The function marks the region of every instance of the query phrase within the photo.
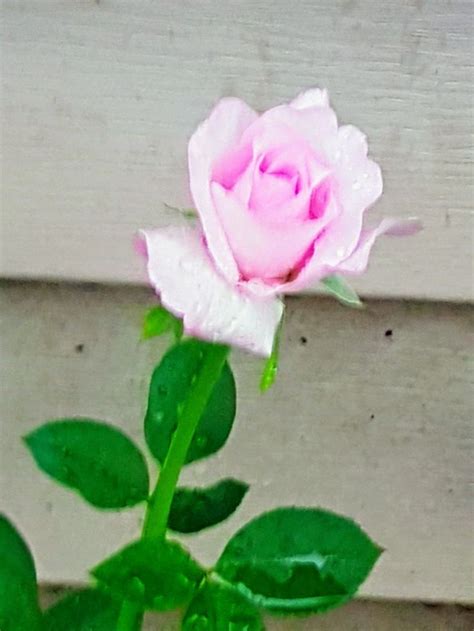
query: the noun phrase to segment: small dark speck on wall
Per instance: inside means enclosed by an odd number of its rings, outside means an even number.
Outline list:
[[[64,587],[61,585],[48,585],[48,592],[54,596],[58,595],[62,595],[64,591]]]
[[[75,346],[75,351],[78,353],[82,353],[84,349],[84,344],[82,343],[80,343]]]
[[[300,340],[301,345],[306,345],[307,343],[307,338],[304,336],[302,336],[301,335]]]
[[[389,338],[393,336],[393,330],[391,329],[387,329],[385,332],[385,337]]]
[[[375,414],[371,414],[370,416],[370,420],[374,420],[375,418]]]

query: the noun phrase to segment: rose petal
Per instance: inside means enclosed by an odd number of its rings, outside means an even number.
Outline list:
[[[316,256],[302,270],[296,279],[277,288],[277,293],[295,293],[308,288],[326,276],[338,273],[357,275],[361,274],[366,270],[371,249],[378,237],[384,234],[391,236],[408,236],[414,234],[423,228],[419,219],[413,218],[401,220],[387,218],[383,220],[377,228],[363,231],[356,247],[349,257],[334,264],[329,264]],[[258,295],[268,296],[269,292],[260,291]]]
[[[238,346],[262,356],[271,355],[274,336],[283,312],[283,304],[277,298],[261,299],[248,295],[231,286],[216,270],[203,242],[202,235],[194,229],[187,227],[160,229],[140,233],[145,242],[148,256],[147,269],[150,281],[159,295],[164,306],[176,315],[183,318],[184,328],[188,334],[214,342],[220,342]]]
[[[212,183],[212,190],[214,201],[229,242],[242,275],[248,279],[256,278],[263,279],[276,279],[287,275],[303,256],[314,240],[319,231],[324,227],[324,219],[280,224],[261,221],[258,215],[247,211],[232,194],[216,183]]]
[[[290,104],[294,109],[305,109],[311,107],[329,107],[329,99],[327,90],[323,89],[314,88],[299,94]]]
[[[365,211],[380,197],[383,189],[383,181],[379,166],[367,157],[367,146],[365,137],[356,127],[346,126],[340,129],[338,133],[339,156],[332,175],[333,189],[340,211],[338,215],[315,245],[313,257],[304,268],[300,276],[287,291],[297,291],[322,278],[322,274],[331,269],[337,269],[338,265],[349,257],[358,245],[361,236]]]
[[[243,144],[232,149],[224,154],[214,162],[212,169],[211,180],[217,182],[227,189],[232,189],[239,180],[246,169],[253,160],[253,152],[251,144]]]
[[[337,118],[333,110],[328,107],[310,107],[303,109],[297,109],[289,105],[281,105],[267,111],[261,115],[259,119],[246,130],[243,136],[244,142],[253,142],[254,152],[260,153],[273,147],[288,143],[294,143],[300,140],[310,145],[319,163],[329,167],[334,160],[337,149]]]
[[[377,238],[384,234],[391,236],[408,236],[416,233],[422,229],[422,224],[418,219],[414,218],[400,220],[387,218],[381,221],[377,228],[363,231],[358,245],[354,251],[348,258],[338,265],[337,270],[342,273],[354,275],[362,274],[366,270],[371,250]]]
[[[236,98],[224,98],[217,104],[207,119],[200,125],[191,138],[188,147],[188,161],[191,193],[202,223],[208,247],[220,271],[232,282],[238,279],[238,270],[225,236],[223,229],[217,217],[210,193],[210,183],[213,164],[215,160],[238,145],[243,133],[259,116],[244,102]]]
[[[338,197],[342,206],[347,213],[356,214],[362,213],[374,203],[382,195],[383,183],[380,167],[367,157],[368,149],[366,138],[364,134],[354,126],[347,125],[340,128],[337,135],[337,151],[334,169],[338,187]]]
[[[337,158],[339,162],[350,162],[355,159],[360,160],[366,158],[368,154],[368,147],[366,135],[356,127],[352,125],[344,125],[338,128],[338,144],[340,151],[340,153]]]

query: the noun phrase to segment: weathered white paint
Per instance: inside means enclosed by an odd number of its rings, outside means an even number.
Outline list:
[[[265,621],[267,631],[432,631],[472,631],[474,624],[474,611],[451,605],[430,605],[394,602],[374,602],[359,600],[338,610],[322,616],[307,618],[292,618],[282,619],[267,617]],[[178,631],[179,627],[176,614],[164,616],[148,616],[143,631]],[[44,588],[41,593],[43,607],[49,606],[62,596],[57,589]]]
[[[227,523],[187,541],[203,562],[212,563],[228,537],[246,520],[269,507],[284,504],[321,505],[354,517],[388,550],[362,592],[365,596],[447,601],[472,601],[472,490],[469,485],[472,478],[472,311],[471,307],[383,302],[369,303],[365,311],[351,311],[321,297],[289,300],[279,380],[269,395],[259,395],[258,382],[262,361],[236,353],[233,358],[238,386],[238,418],[229,442],[216,458],[189,467],[183,481],[205,484],[229,474],[248,481],[252,487],[240,510]],[[69,414],[88,415],[118,423],[139,442],[149,376],[165,345],[164,339],[139,343],[139,321],[151,294],[137,289],[12,283],[1,289],[0,444],[0,506],[15,519],[32,543],[42,581],[77,582],[85,577],[86,569],[132,537],[138,530],[139,511],[99,514],[37,472],[19,437],[46,419]]]
[[[0,274],[7,277],[54,278],[128,282],[143,279],[140,264],[130,245],[136,228],[170,223],[176,219],[162,204],[188,205],[185,161],[187,138],[215,100],[224,95],[238,95],[262,110],[316,84],[328,87],[341,121],[355,123],[369,134],[373,156],[382,164],[386,182],[384,198],[371,213],[374,221],[383,214],[422,217],[425,233],[411,240],[386,240],[378,245],[371,272],[356,285],[366,295],[468,300],[472,299],[472,78],[472,3],[468,0],[407,0],[400,2],[373,0],[301,0],[290,9],[284,0],[183,2],[138,0],[2,0],[2,64],[3,86],[2,131],[3,172]]]

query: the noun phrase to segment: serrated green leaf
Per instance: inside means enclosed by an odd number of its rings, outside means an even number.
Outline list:
[[[163,611],[171,610],[189,602],[204,576],[204,571],[182,546],[173,541],[154,539],[141,539],[127,546],[92,570],[92,574],[99,582],[100,587],[118,599],[131,601],[144,609]]]
[[[42,631],[116,631],[120,608],[120,603],[106,594],[95,589],[85,589],[70,593],[47,610],[44,614]]]
[[[142,330],[142,338],[147,339],[161,335],[167,332],[173,332],[176,341],[180,340],[183,334],[183,325],[182,321],[174,316],[163,307],[160,306],[151,308],[145,315]]]
[[[147,499],[149,487],[148,471],[144,457],[134,443],[123,433],[110,425],[89,419],[72,418],[48,422],[27,435],[24,439],[39,468],[58,482],[77,491],[88,502],[97,508],[114,509],[130,507]]]
[[[338,606],[348,601],[366,578],[381,553],[381,549],[351,520],[331,512],[320,509],[290,507],[281,508],[265,513],[248,523],[230,540],[217,563],[216,570],[224,579],[234,584],[258,605],[275,612],[321,612]]]
[[[264,627],[259,612],[256,607],[232,586],[207,580],[201,587],[190,604],[185,614],[182,625],[182,631],[263,631]]]
[[[363,304],[357,294],[343,278],[336,275],[325,277],[321,282],[329,293],[335,297],[338,301],[347,306],[358,309],[363,308]]]
[[[0,513],[0,631],[39,631],[41,618],[38,603],[36,573],[33,558],[26,544],[19,533],[5,515]]]
[[[185,533],[193,533],[215,525],[227,519],[239,506],[249,488],[247,484],[231,478],[222,480],[213,486],[202,489],[198,488],[178,488],[174,496],[169,517],[168,527],[176,532]]]
[[[177,425],[178,415],[187,396],[190,386],[201,368],[204,356],[212,345],[195,339],[189,339],[175,345],[166,353],[153,373],[150,385],[147,413],[145,419],[145,432],[146,440],[152,454],[159,462],[163,463]],[[186,464],[206,457],[214,453],[224,445],[231,430],[236,410],[236,394],[234,377],[227,361],[214,388],[194,436],[186,458]]]

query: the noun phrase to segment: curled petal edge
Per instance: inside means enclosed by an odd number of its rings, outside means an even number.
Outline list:
[[[357,275],[362,274],[366,270],[368,263],[371,250],[378,237],[383,235],[392,236],[408,236],[418,233],[422,228],[422,223],[416,218],[410,218],[403,220],[387,218],[382,220],[376,228],[363,231],[358,244],[351,255],[338,265],[337,271],[344,274]]]

